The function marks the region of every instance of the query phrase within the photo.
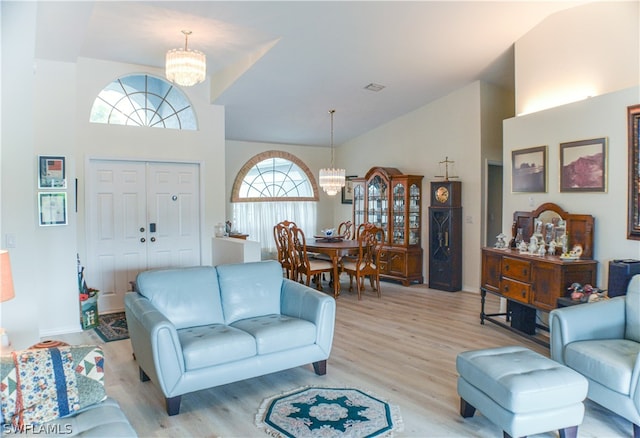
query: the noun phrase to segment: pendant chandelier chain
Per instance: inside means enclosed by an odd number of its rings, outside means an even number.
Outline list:
[[[184,50],[185,52],[188,51],[188,36],[192,34],[192,31],[186,30],[182,30],[182,32],[185,36],[185,43]]]
[[[335,110],[333,109],[329,111],[329,112],[331,116],[331,126],[330,137],[331,157],[331,168],[334,168],[334,116]]]

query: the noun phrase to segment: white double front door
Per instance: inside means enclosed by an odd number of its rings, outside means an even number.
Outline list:
[[[86,278],[88,286],[99,289],[99,312],[104,313],[122,310],[124,306],[124,295],[139,272],[149,269],[200,265],[201,261],[200,202],[200,170],[198,164],[107,160],[90,160],[87,175],[87,206],[86,210],[87,246]]]

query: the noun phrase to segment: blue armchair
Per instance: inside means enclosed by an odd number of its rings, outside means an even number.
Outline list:
[[[622,296],[599,302],[556,309],[550,313],[551,358],[577,371],[588,379],[589,385],[587,398],[618,414],[633,423],[633,437],[640,438],[640,336],[640,275],[635,275],[629,284],[626,296]]]

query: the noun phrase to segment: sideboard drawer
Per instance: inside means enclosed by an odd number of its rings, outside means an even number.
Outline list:
[[[506,298],[512,299],[521,302],[525,303],[529,303],[531,288],[530,284],[507,278],[503,278],[501,282],[501,294]]]
[[[504,257],[502,263],[502,276],[507,277],[524,282],[529,282],[531,277],[531,265],[530,261],[514,259],[509,257]]]

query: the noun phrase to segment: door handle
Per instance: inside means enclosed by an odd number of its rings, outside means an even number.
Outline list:
[[[142,243],[146,242],[146,240],[143,236],[141,239],[140,237],[140,242]]]
[[[150,238],[151,242],[155,242],[156,240],[156,238],[154,237],[152,237]]]
[[[144,226],[143,228],[142,226],[139,230],[140,232],[144,232],[145,230]]]

